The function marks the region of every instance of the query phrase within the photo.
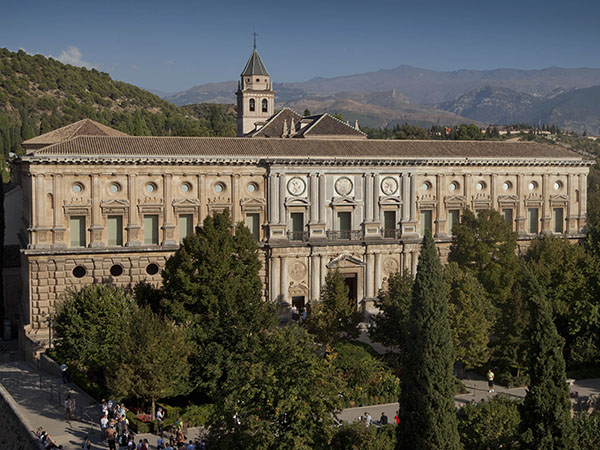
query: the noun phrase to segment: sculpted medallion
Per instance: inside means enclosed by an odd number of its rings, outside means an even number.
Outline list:
[[[391,177],[387,177],[382,180],[381,184],[381,188],[382,192],[386,195],[392,195],[397,192],[398,186],[397,180]]]
[[[298,196],[302,195],[305,191],[306,187],[306,184],[303,179],[302,179],[298,177],[294,177],[288,181],[287,188],[289,193],[294,196]]]
[[[338,178],[335,184],[335,189],[338,194],[342,196],[347,196],[352,191],[353,185],[352,181],[347,177],[341,177],[339,178]]]

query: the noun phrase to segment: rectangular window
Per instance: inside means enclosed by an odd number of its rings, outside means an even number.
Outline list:
[[[452,231],[454,227],[454,226],[458,224],[460,220],[460,210],[456,209],[457,210],[449,210],[448,213],[448,232],[451,236],[452,235]]]
[[[259,241],[260,237],[260,221],[259,223],[260,213],[246,213],[246,225],[250,231],[255,240]]]
[[[396,211],[384,211],[384,238],[396,238]]]
[[[180,214],[179,217],[179,239],[181,243],[186,237],[193,235],[193,214]]]
[[[528,232],[531,234],[537,234],[539,231],[538,224],[539,220],[538,213],[538,208],[528,208]]]
[[[144,230],[144,245],[158,245],[159,238],[158,225],[158,215],[144,215],[144,220],[143,224]]]
[[[422,210],[420,213],[420,227],[421,235],[424,236],[426,232],[427,231],[431,231],[432,229],[432,210]]]
[[[86,216],[70,216],[70,225],[69,229],[70,233],[70,247],[86,247]]]
[[[553,208],[552,215],[553,232],[556,233],[563,233],[564,213],[564,212],[563,208]]]
[[[352,225],[351,216],[351,212],[337,212],[337,224],[338,237],[341,239],[351,239],[351,229]]]
[[[123,233],[122,216],[118,215],[119,216],[108,216],[107,224],[108,232],[108,246],[123,246]]]
[[[511,208],[509,209],[502,209],[502,214],[506,223],[510,226],[511,230],[513,229],[513,209]]]

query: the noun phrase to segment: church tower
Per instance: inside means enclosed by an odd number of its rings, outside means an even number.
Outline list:
[[[250,132],[254,131],[258,126],[264,124],[274,113],[274,93],[269,74],[256,49],[256,35],[255,35],[253,51],[241,75],[241,80],[238,84],[237,97],[237,136],[243,136]]]

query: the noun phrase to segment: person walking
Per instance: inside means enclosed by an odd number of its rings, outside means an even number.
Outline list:
[[[65,401],[65,416],[67,423],[71,424],[70,423],[75,406],[74,401],[70,394],[68,394]]]
[[[384,412],[381,413],[380,424],[383,425],[387,425],[388,423],[388,418],[385,414]]]
[[[88,436],[86,436],[83,441],[81,446],[82,450],[91,450],[91,442]]]
[[[488,383],[488,393],[492,393],[495,392],[494,387],[494,381],[495,375],[492,371],[491,369],[488,369],[487,375]]]

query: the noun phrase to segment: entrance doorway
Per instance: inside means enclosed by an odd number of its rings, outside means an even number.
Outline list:
[[[357,275],[355,274],[348,274],[346,275],[345,276],[345,283],[347,287],[348,285],[349,295],[349,299],[354,303],[352,304],[356,304],[357,298],[358,297],[357,292]]]

